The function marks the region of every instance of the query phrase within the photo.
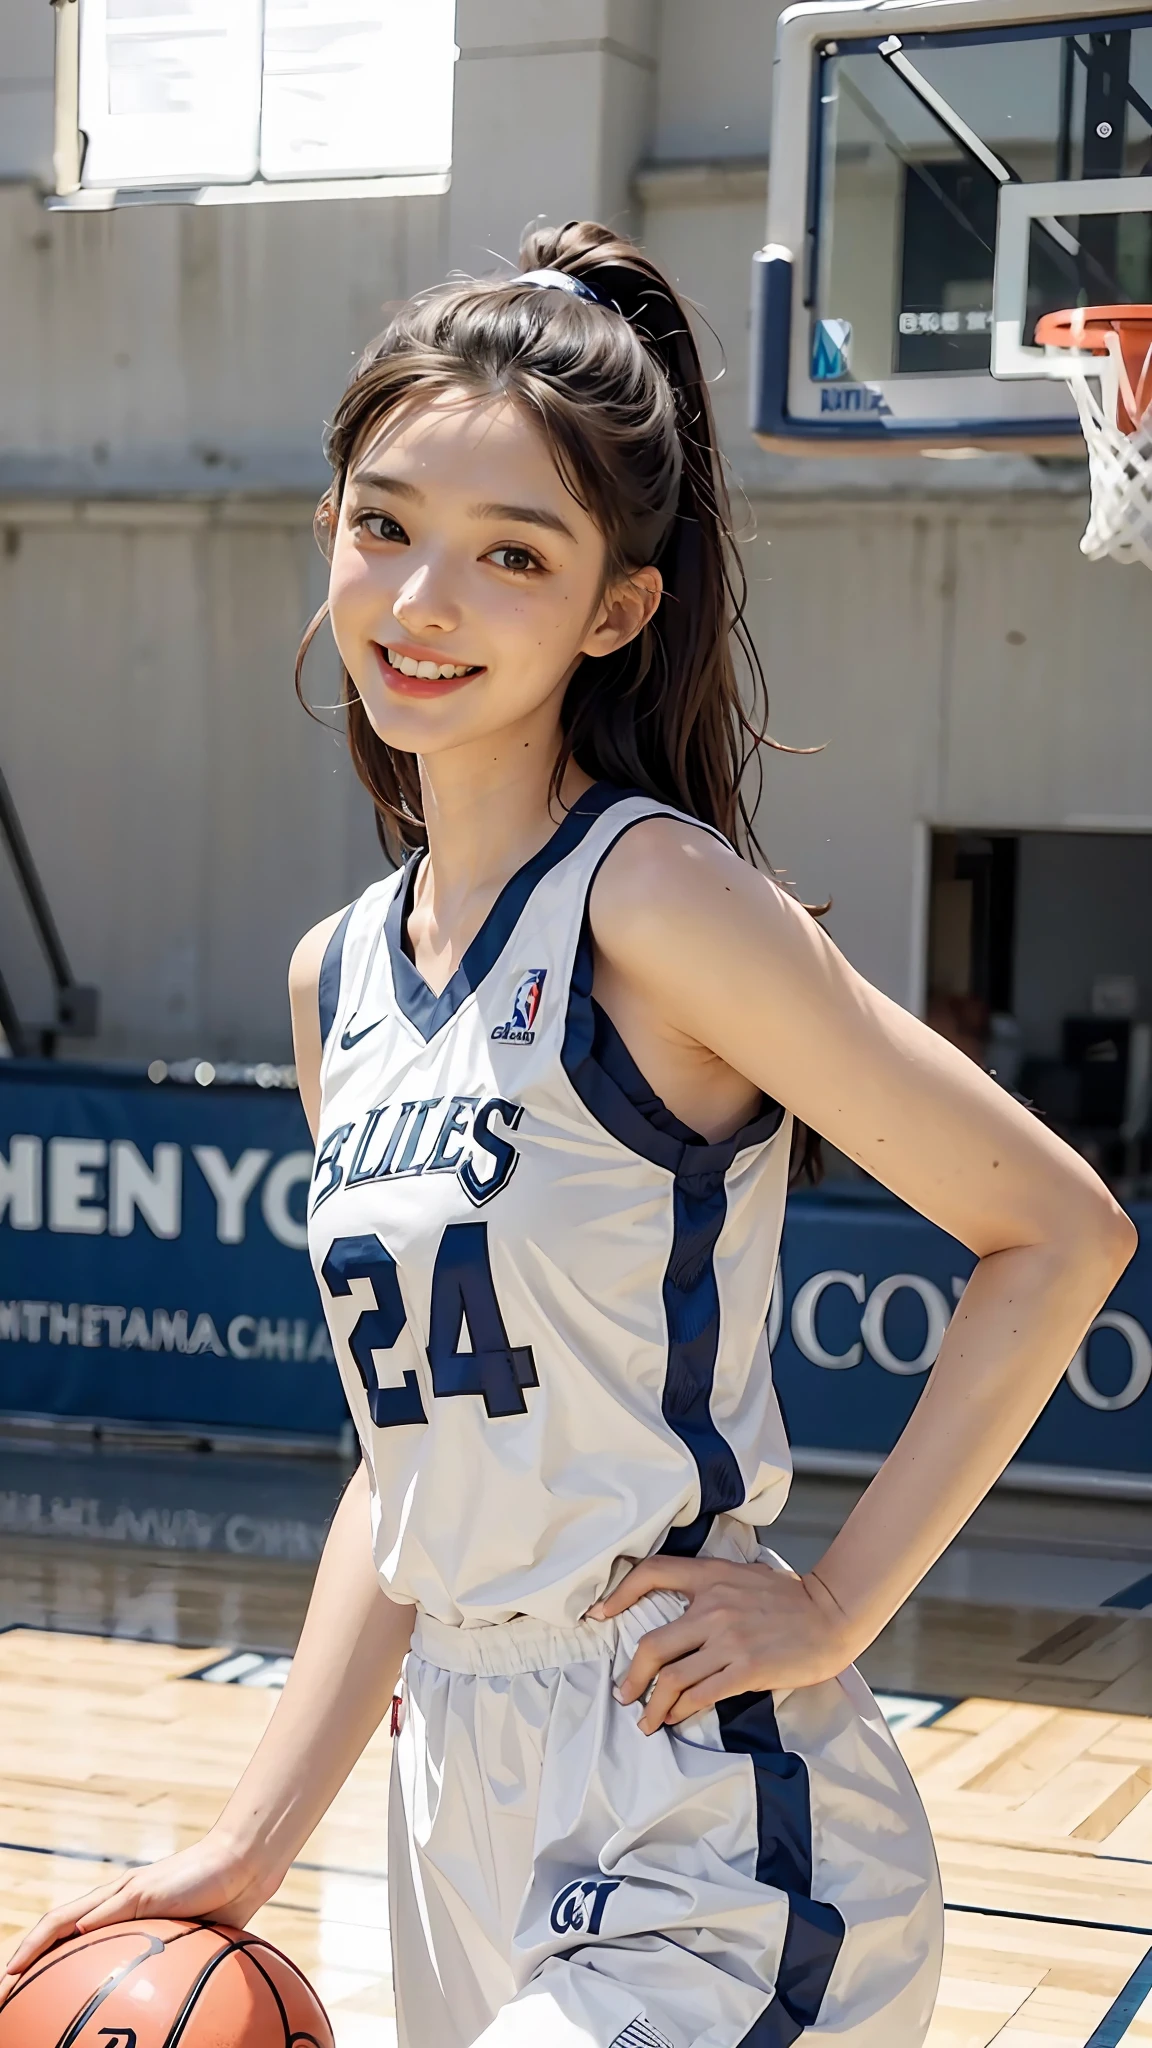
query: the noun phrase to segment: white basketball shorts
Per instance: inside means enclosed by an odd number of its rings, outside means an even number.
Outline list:
[[[677,1727],[641,1734],[639,1705],[621,1706],[612,1695],[642,1634],[684,1611],[678,1595],[655,1594],[614,1622],[558,1628],[524,1619],[493,1626],[456,1629],[420,1616],[407,1662],[391,1795],[389,1861],[391,1922],[400,2048],[770,2048],[825,2041],[846,2048],[918,2048],[928,2028],[941,1966],[942,1906],[932,1838],[913,1783],[869,1691],[856,1672],[792,1693],[741,1695]]]

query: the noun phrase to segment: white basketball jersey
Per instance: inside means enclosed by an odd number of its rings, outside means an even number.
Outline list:
[[[730,1140],[705,1143],[654,1097],[593,995],[588,896],[601,863],[622,834],[647,817],[680,815],[645,796],[598,784],[581,797],[545,847],[508,882],[442,994],[433,995],[404,948],[417,862],[369,889],[348,911],[328,948],[321,975],[322,1115],[309,1212],[309,1243],[342,1376],[371,1477],[375,1557],[386,1591],[447,1624],[502,1622],[516,1615],[571,1625],[636,1561],[658,1550],[696,1554],[720,1515],[764,1525],[780,1511],[791,1475],[787,1444],[772,1381],[765,1327],[785,1203],[791,1119],[773,1102]]]

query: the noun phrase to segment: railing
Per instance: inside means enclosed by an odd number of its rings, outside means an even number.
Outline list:
[[[0,770],[0,830],[38,940],[49,967],[54,989],[54,1017],[50,1023],[32,1024],[22,1019],[8,984],[0,971],[0,1024],[12,1055],[19,1057],[35,1051],[49,1058],[54,1052],[58,1036],[92,1038],[99,1029],[99,997],[96,988],[77,983],[9,787]]]

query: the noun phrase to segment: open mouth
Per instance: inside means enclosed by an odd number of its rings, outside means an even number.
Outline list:
[[[385,679],[390,686],[404,694],[431,695],[458,687],[483,671],[483,665],[454,663],[413,656],[398,648],[386,647],[374,642],[374,650]]]

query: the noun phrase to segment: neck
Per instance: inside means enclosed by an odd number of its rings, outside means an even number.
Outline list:
[[[482,742],[420,759],[420,776],[429,853],[420,888],[421,899],[439,925],[455,926],[475,896],[495,894],[506,880],[548,841],[573,801],[591,785],[592,778],[570,762],[557,795],[550,797],[550,784],[562,737],[555,713],[547,706],[548,717],[521,722],[507,732],[486,737]]]

